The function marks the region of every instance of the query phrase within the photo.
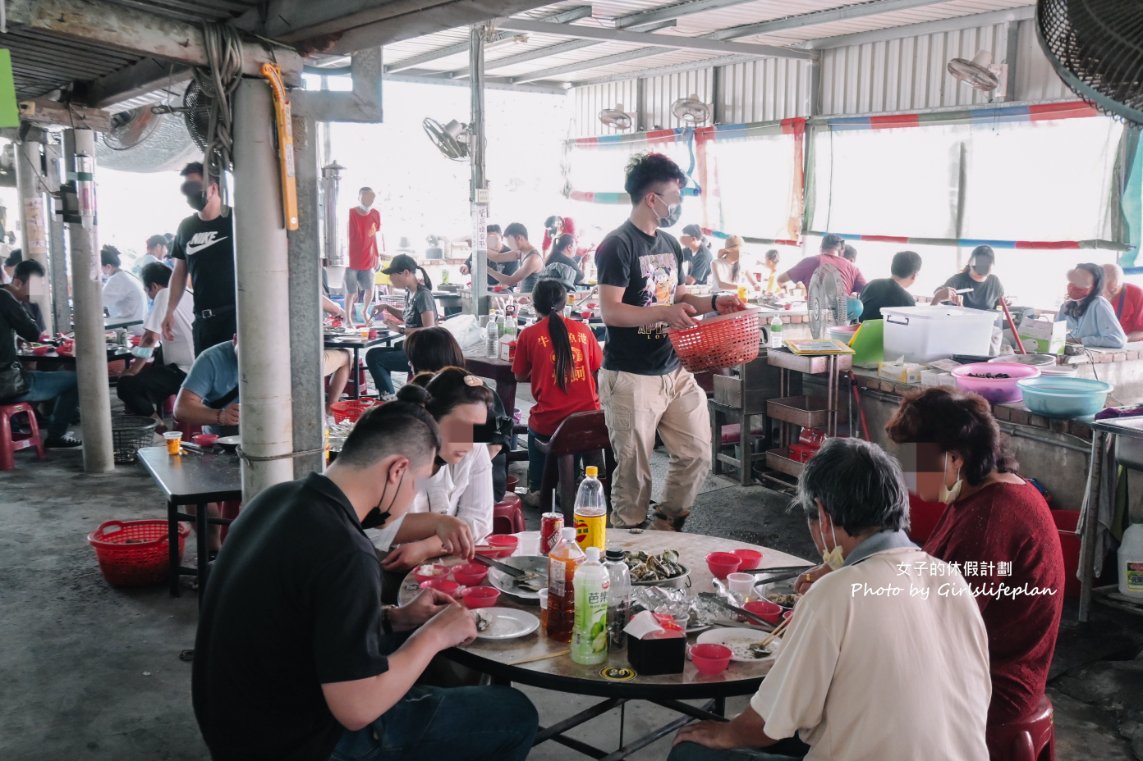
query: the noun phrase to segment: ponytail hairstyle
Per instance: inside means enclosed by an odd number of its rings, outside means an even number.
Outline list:
[[[459,367],[447,367],[436,373],[424,372],[418,374],[397,392],[398,401],[410,402],[421,406],[429,412],[435,420],[439,421],[457,407],[464,404],[484,404],[490,411],[493,403],[492,391],[476,376]]]
[[[417,265],[416,269],[420,271],[423,280],[424,286],[430,290],[432,290],[433,286],[431,279],[428,274],[426,270],[421,266]]]
[[[573,358],[569,333],[562,314],[567,302],[567,291],[561,282],[551,279],[543,279],[537,283],[532,293],[533,305],[538,315],[546,316],[555,359],[555,376],[561,390],[565,391],[573,371]]]
[[[550,255],[560,255],[569,258],[574,258],[567,252],[574,247],[576,240],[573,234],[563,233],[554,241]]]

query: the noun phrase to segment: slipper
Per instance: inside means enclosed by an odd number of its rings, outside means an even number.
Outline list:
[[[675,517],[671,517],[659,512],[654,512],[653,518],[648,527],[652,530],[665,531],[682,532],[686,520],[689,515],[689,512],[681,514]]]

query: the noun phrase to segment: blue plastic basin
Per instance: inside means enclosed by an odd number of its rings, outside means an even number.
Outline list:
[[[1105,407],[1106,399],[1114,387],[1109,383],[1092,379],[1063,377],[1041,376],[1042,377],[1020,380],[1017,384],[1022,391],[1024,403],[1028,410],[1034,413],[1050,417],[1063,418],[1085,418],[1093,416]]]

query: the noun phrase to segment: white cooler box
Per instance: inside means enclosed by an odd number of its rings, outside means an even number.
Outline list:
[[[998,313],[951,306],[916,306],[912,307],[882,307],[884,319],[884,356],[886,361],[895,361],[902,357],[908,362],[924,363],[956,354],[986,356],[990,354],[994,324]]]

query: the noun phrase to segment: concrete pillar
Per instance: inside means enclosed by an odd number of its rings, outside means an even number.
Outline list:
[[[71,310],[69,302],[70,291],[68,277],[68,263],[66,229],[62,216],[59,212],[61,206],[58,195],[64,173],[64,155],[62,142],[50,139],[45,145],[45,155],[47,163],[46,182],[49,195],[48,203],[49,225],[49,259],[52,267],[49,272],[53,307],[53,320],[57,331],[66,332],[71,326]]]
[[[266,487],[293,479],[292,447],[290,327],[287,235],[282,217],[278,161],[275,148],[273,103],[268,83],[257,79],[243,79],[234,95],[234,201],[236,256],[242,449],[247,456],[242,463],[243,496],[247,502]]]
[[[110,400],[104,332],[101,273],[97,228],[94,223],[89,229],[78,223],[69,223],[73,279],[73,307],[80,410],[82,427],[84,470],[88,473],[107,473],[114,469],[110,411]],[[66,145],[72,150],[65,156],[70,173],[75,173],[79,180],[93,179],[79,175],[75,167],[75,155],[82,154],[89,156],[94,168],[95,136],[92,130],[74,129]]]
[[[488,314],[487,251],[486,227],[488,216],[488,192],[485,168],[484,47],[484,36],[488,28],[483,25],[473,25],[470,30],[471,115],[469,152],[471,169],[470,197],[473,225],[473,268],[472,272],[474,313],[479,314]]]
[[[321,280],[321,265],[318,187],[318,165],[319,130],[313,118],[293,117],[294,152],[299,214],[299,229],[289,233],[289,336],[292,395],[293,445],[295,453],[322,450],[324,443],[324,384],[321,372],[322,342],[322,316],[320,304]],[[311,472],[323,472],[325,458],[319,453],[295,457],[294,478],[300,478]]]
[[[23,140],[15,146],[18,194],[20,199],[20,213],[22,228],[22,248],[24,258],[39,262],[44,268],[47,275],[44,279],[42,291],[31,295],[31,301],[39,307],[48,333],[54,333],[53,316],[51,298],[51,270],[48,241],[49,229],[44,197],[46,184],[43,168],[43,131],[33,127],[27,130]]]

